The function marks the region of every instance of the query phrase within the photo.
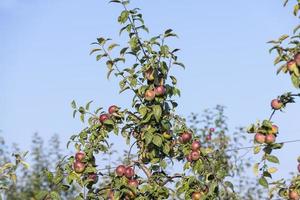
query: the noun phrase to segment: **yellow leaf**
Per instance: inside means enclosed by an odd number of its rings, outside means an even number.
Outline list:
[[[272,167],[268,169],[268,172],[271,174],[277,172],[278,169],[274,167]]]

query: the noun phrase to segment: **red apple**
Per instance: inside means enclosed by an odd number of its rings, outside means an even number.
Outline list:
[[[111,190],[109,190],[108,196],[108,200],[114,200],[114,192]]]
[[[97,183],[98,181],[98,175],[96,173],[93,173],[89,174],[87,178],[90,182]]]
[[[85,164],[81,162],[77,161],[76,160],[73,164],[73,168],[76,173],[82,173],[85,169]]]
[[[296,69],[294,68],[297,68],[296,61],[292,60],[288,62],[287,65],[288,71],[292,72]]]
[[[154,91],[155,91],[156,96],[161,96],[165,94],[166,90],[164,86],[159,86],[157,87],[156,87]]]
[[[180,137],[179,139],[181,143],[185,144],[189,142],[191,140],[192,136],[192,134],[188,132],[184,132]]]
[[[130,179],[131,178],[133,177],[135,173],[133,168],[131,167],[127,167],[125,171],[125,177]]]
[[[283,103],[278,99],[274,99],[271,101],[271,105],[272,109],[277,110],[281,109],[283,107]]]
[[[192,162],[193,160],[192,161],[191,153],[189,153],[186,157],[186,158],[188,162]]]
[[[289,199],[292,200],[299,200],[300,198],[299,193],[298,195],[297,191],[291,191],[293,190],[289,191]]]
[[[209,141],[212,139],[211,136],[211,134],[209,134],[206,136],[206,140]]]
[[[209,132],[214,132],[215,130],[215,128],[211,128],[210,127]]]
[[[128,185],[136,188],[139,186],[139,181],[135,179],[131,179],[129,180],[128,181]]]
[[[194,162],[195,161],[199,160],[200,156],[200,153],[197,151],[192,151],[191,154],[191,158]]]
[[[124,165],[119,165],[116,169],[115,171],[118,177],[119,176],[123,176],[125,174],[126,168]]]
[[[75,160],[80,162],[84,162],[83,161],[85,157],[85,153],[80,151],[81,152],[77,152],[75,155]]]
[[[113,105],[109,107],[108,112],[110,114],[112,114],[118,111],[120,109],[115,105]]]
[[[145,93],[145,99],[148,101],[152,101],[155,97],[155,91],[153,90],[147,90]]]
[[[109,119],[109,115],[107,114],[101,114],[99,118],[100,122],[102,123],[108,119]]]
[[[260,133],[256,133],[255,136],[254,140],[258,143],[261,144],[263,144],[265,141],[266,140],[266,136]]]
[[[191,144],[191,149],[194,151],[196,151],[200,149],[201,145],[199,141],[193,141],[192,146]]]
[[[276,138],[273,134],[268,134],[267,136],[266,134],[265,141],[267,144],[271,144],[275,142]]]
[[[193,192],[192,196],[192,200],[200,200],[202,197],[201,193],[199,192]]]

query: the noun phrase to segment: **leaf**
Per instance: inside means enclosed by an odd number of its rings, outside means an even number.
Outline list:
[[[172,84],[175,85],[177,84],[177,80],[174,76],[170,76],[171,80],[172,80]]]
[[[85,109],[88,110],[89,110],[90,106],[90,104],[94,101],[90,101],[86,104]]]
[[[185,70],[185,65],[183,63],[177,62],[173,62],[174,65],[177,65],[183,67]]]
[[[254,154],[258,154],[260,152],[261,148],[260,146],[255,146],[253,149]]]
[[[299,8],[299,4],[296,4],[294,7],[293,15],[294,14],[296,17],[298,14]]]
[[[226,181],[225,180],[224,185],[228,187],[233,191],[234,191],[234,187],[232,183],[228,181]]]
[[[279,163],[279,160],[276,156],[272,155],[267,155],[266,158],[269,162],[275,163]]]
[[[278,40],[280,42],[281,42],[288,38],[290,36],[285,34],[281,36]]]
[[[162,138],[160,136],[156,135],[153,137],[152,143],[153,141],[153,145],[154,144],[159,147],[161,147],[162,143]]]
[[[265,177],[261,177],[258,182],[259,182],[259,184],[266,188],[268,188],[268,184],[269,186],[268,182]]]
[[[274,167],[270,167],[268,170],[269,173],[271,174],[277,172],[278,169]]]
[[[153,106],[153,113],[155,118],[158,123],[160,119],[162,114],[162,109],[160,105],[157,105]]]
[[[108,51],[114,50],[112,49],[116,47],[120,45],[114,43],[112,44],[108,47]]]
[[[76,109],[77,105],[76,107],[76,103],[74,99],[71,103],[71,107],[74,109]]]
[[[291,80],[295,88],[299,88],[300,86],[300,82],[299,77],[298,77],[293,73],[291,76]]]
[[[256,177],[257,175],[258,177],[258,173],[259,169],[258,171],[259,165],[259,163],[255,163],[253,167],[253,171]]]
[[[91,55],[95,52],[103,50],[99,48],[95,48],[90,51],[90,55]]]
[[[118,19],[118,22],[122,24],[126,22],[127,21],[129,16],[129,12],[125,10],[121,12],[121,14]]]
[[[143,118],[147,113],[147,107],[143,106],[142,106],[139,108],[139,112]]]

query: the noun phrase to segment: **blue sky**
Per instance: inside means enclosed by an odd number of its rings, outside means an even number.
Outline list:
[[[90,44],[99,36],[108,36],[122,42],[118,35],[119,26],[116,21],[120,8],[101,0],[80,1],[76,0],[27,0],[0,0],[0,113],[0,125],[1,133],[9,143],[14,142],[19,143],[24,150],[29,148],[32,134],[37,131],[46,139],[57,132],[65,143],[69,136],[79,131],[83,126],[78,120],[72,120],[70,102],[74,99],[82,105],[92,99],[99,106],[107,107],[112,104],[129,107],[130,93],[118,94],[118,82],[114,79],[106,80],[106,70],[104,65],[96,62],[94,56],[89,56]],[[182,93],[179,103],[178,113],[186,116],[191,112],[200,112],[204,109],[219,104],[227,106],[230,127],[246,125],[268,116],[270,112],[270,100],[285,91],[295,91],[286,75],[276,76],[273,64],[273,56],[268,53],[269,46],[266,42],[292,30],[298,21],[291,13],[291,8],[283,8],[281,1],[262,0],[242,1],[238,0],[226,1],[179,1],[163,0],[142,1],[134,0],[133,5],[142,8],[146,22],[152,34],[157,34],[171,27],[180,37],[171,43],[182,50],[180,56],[186,66],[186,70],[176,72]],[[300,128],[298,124],[300,103],[288,106],[285,113],[275,116],[274,120],[280,127],[279,141],[300,139]],[[296,171],[296,158],[300,153],[299,144],[287,144],[278,155],[282,158],[279,175],[287,175],[289,171]]]

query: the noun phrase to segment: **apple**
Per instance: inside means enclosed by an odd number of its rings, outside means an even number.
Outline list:
[[[188,132],[184,132],[180,137],[179,139],[181,143],[185,144],[189,142],[191,140],[192,136],[192,134]]]
[[[192,142],[191,148],[194,152],[195,151],[199,150],[201,146],[200,142],[195,140],[195,141]]]
[[[186,158],[188,162],[192,162],[192,160],[193,162],[192,157],[190,152],[186,157]]]
[[[272,125],[272,131],[271,129],[272,134],[277,134],[278,132],[278,126],[276,125]]]
[[[211,128],[210,127],[209,132],[214,132],[215,130],[215,128]]]
[[[115,105],[113,105],[109,107],[108,112],[110,114],[112,114],[118,111],[120,109]]]
[[[278,99],[274,99],[271,101],[271,105],[272,109],[277,110],[281,109],[283,107],[283,103]]]
[[[125,171],[125,177],[130,179],[131,178],[133,177],[135,173],[133,168],[131,167],[127,167]]]
[[[154,89],[156,96],[161,96],[165,94],[166,90],[166,88],[165,87],[161,85],[162,86],[159,86]]]
[[[96,183],[98,182],[98,175],[96,173],[92,173],[88,175],[87,180],[91,182]]]
[[[116,169],[115,171],[118,177],[119,176],[123,176],[125,174],[126,168],[124,165],[119,165]]]
[[[148,101],[152,101],[155,97],[155,91],[153,90],[147,90],[145,93],[145,99]]]
[[[290,192],[289,190],[289,199],[292,200],[299,200],[300,198],[299,193],[298,195],[297,191],[295,191],[291,190]]]
[[[271,144],[275,142],[276,138],[273,134],[269,134],[265,136],[265,141],[267,144]]]
[[[102,123],[108,119],[109,119],[109,115],[107,114],[101,114],[99,118],[100,122]]]
[[[262,144],[265,142],[266,138],[266,136],[260,133],[256,133],[254,139],[257,143]]]
[[[129,181],[128,179],[128,184],[129,186],[137,188],[139,184],[139,181],[135,179],[130,179]]]
[[[73,164],[73,168],[76,173],[81,173],[85,170],[85,166],[86,167],[84,163],[77,161],[76,160]]]
[[[79,162],[83,162],[83,161],[85,157],[85,153],[81,151],[80,151],[76,153],[75,156],[75,160]]]
[[[145,76],[147,80],[152,81],[154,80],[154,72],[152,68],[149,68],[149,69],[145,71]]]
[[[200,200],[202,196],[200,192],[193,192],[192,196],[192,200]]]
[[[109,190],[108,196],[108,200],[114,200],[114,194],[113,190]]]
[[[287,67],[289,72],[293,72],[295,69],[296,67],[297,69],[296,61],[294,60],[292,60],[287,63]]]
[[[297,65],[300,66],[300,52],[298,52],[294,57],[294,59]]]
[[[194,162],[195,161],[199,160],[200,156],[200,155],[199,151],[192,151],[191,154],[191,158]]]
[[[212,139],[211,136],[211,134],[210,134],[206,136],[206,140],[209,141]]]

